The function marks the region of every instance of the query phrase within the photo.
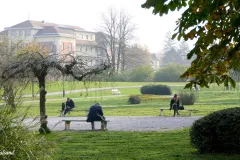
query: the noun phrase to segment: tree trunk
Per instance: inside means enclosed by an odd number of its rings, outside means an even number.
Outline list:
[[[4,86],[4,98],[6,105],[10,105],[12,109],[12,111],[15,111],[16,108],[15,103],[15,95],[14,93],[12,84],[9,83],[8,86]]]
[[[9,95],[8,100],[9,105],[11,105],[12,111],[15,111],[16,110],[15,101],[15,96],[12,86],[11,87],[9,91]]]
[[[119,73],[120,65],[121,55],[120,57],[121,53],[121,42],[119,42],[119,44],[117,56],[117,73]]]
[[[43,75],[42,77],[38,77],[39,84],[40,96],[40,116],[41,120],[40,118],[41,121],[46,115],[45,102],[46,100],[45,95],[46,97],[45,82],[45,78]]]
[[[125,69],[126,62],[125,61],[125,45],[126,47],[125,42],[123,42],[122,50],[121,55],[121,71],[123,72]]]
[[[41,133],[50,133],[50,129],[47,126],[47,122],[46,107],[46,103],[45,105],[46,99],[46,93],[47,93],[45,89],[45,82],[46,74],[44,74],[38,77],[39,84],[40,96],[40,121],[41,125],[39,131]]]

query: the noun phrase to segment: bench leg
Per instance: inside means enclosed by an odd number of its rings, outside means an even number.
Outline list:
[[[94,122],[91,122],[92,131],[93,130],[95,129]]]
[[[105,124],[104,126],[104,121],[101,121],[101,130],[104,130]]]
[[[101,121],[101,130],[107,130],[107,121]]]
[[[164,110],[160,109],[160,116],[163,116],[163,111]]]
[[[65,130],[69,130],[70,128],[70,123],[72,122],[67,122],[69,123],[65,122]]]
[[[109,130],[107,128],[107,120],[105,123],[105,130]]]
[[[63,117],[63,112],[65,111],[61,111],[60,113],[60,117]]]
[[[189,110],[190,114],[191,117],[192,115],[192,110]]]

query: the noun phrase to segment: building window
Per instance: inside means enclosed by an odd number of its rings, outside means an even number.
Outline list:
[[[86,39],[88,40],[88,35],[86,35]]]
[[[12,37],[16,37],[17,36],[17,32],[15,31],[11,31],[11,35]]]
[[[62,52],[64,49],[64,43],[62,41]]]
[[[72,51],[72,43],[68,43],[68,47],[69,51]]]
[[[90,40],[92,40],[92,35],[90,35]]]
[[[85,46],[85,52],[88,52],[88,46]]]
[[[31,36],[31,30],[25,30],[25,36]]]
[[[19,36],[22,36],[24,34],[22,30],[19,31]]]
[[[82,46],[80,46],[79,49],[80,52],[82,52]]]
[[[92,53],[93,50],[93,47],[91,45],[90,49]]]

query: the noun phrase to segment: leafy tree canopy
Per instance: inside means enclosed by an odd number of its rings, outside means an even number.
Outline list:
[[[192,49],[187,55],[188,60],[189,59],[194,56],[194,59],[187,71],[182,74],[181,78],[187,77],[193,79],[184,88],[189,88],[198,83],[202,87],[209,87],[208,84],[216,82],[218,84],[224,83],[227,87],[229,83],[235,88],[235,82],[231,77],[229,73],[230,70],[234,70],[240,68],[239,58],[240,60],[240,33],[240,0],[148,0],[141,6],[144,8],[149,8],[153,7],[153,14],[158,14],[161,16],[169,12],[186,8],[184,12],[182,13],[181,18],[176,21],[177,26],[173,35],[172,38],[177,37],[178,40],[184,39],[185,41],[196,38],[197,40],[194,47]]]

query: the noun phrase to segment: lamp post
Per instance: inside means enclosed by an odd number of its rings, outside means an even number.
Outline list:
[[[63,74],[63,81],[62,79],[63,85],[63,97],[65,97],[65,88],[64,84],[65,80],[65,76]]]
[[[34,98],[34,80],[32,80],[32,98]]]

